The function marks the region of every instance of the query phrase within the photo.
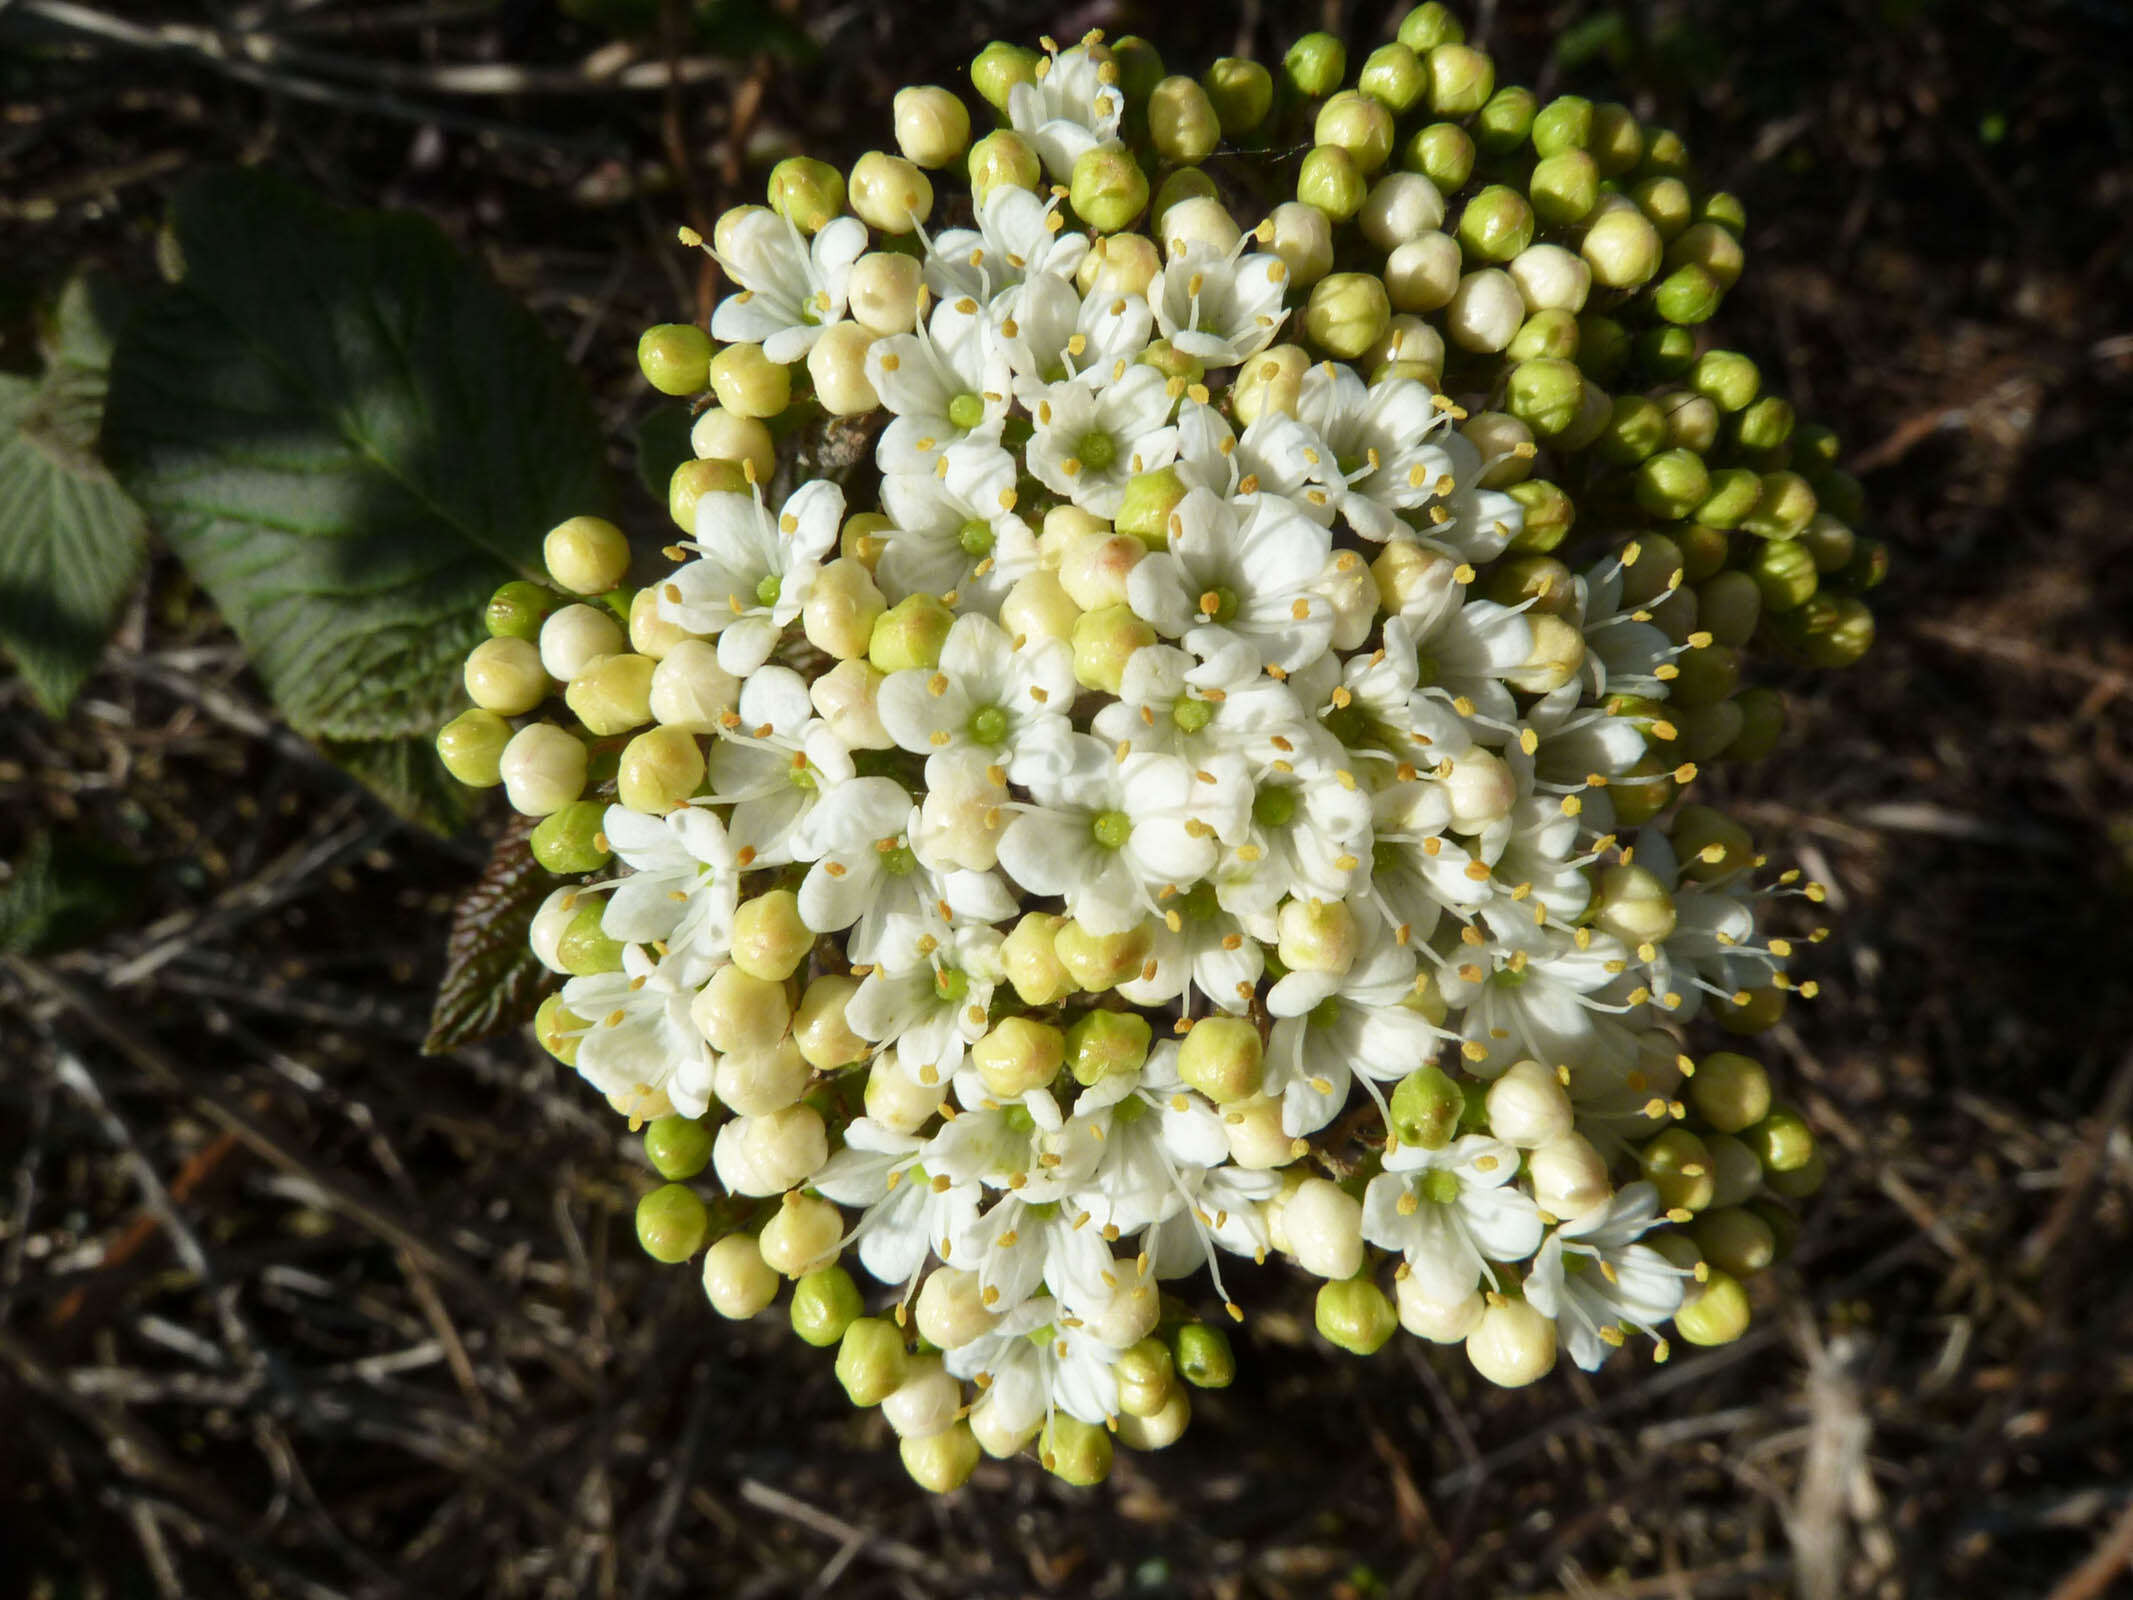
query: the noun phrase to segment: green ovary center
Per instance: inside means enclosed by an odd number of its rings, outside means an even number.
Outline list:
[[[1203,881],[1184,893],[1173,904],[1182,918],[1197,921],[1204,921],[1216,915],[1220,909],[1214,886]]]
[[[801,761],[788,769],[788,780],[792,787],[807,792],[815,792],[818,788],[818,781],[811,767]]]
[[[1438,680],[1439,668],[1435,658],[1425,653],[1417,652],[1417,683],[1419,687],[1433,686]]]
[[[1456,1173],[1446,1170],[1439,1169],[1430,1171],[1423,1176],[1418,1185],[1418,1192],[1424,1200],[1437,1205],[1448,1205],[1457,1202],[1461,1191],[1460,1181]]]
[[[1093,818],[1090,827],[1092,837],[1097,845],[1107,850],[1115,851],[1123,848],[1129,841],[1132,831],[1132,821],[1126,813],[1116,810],[1099,813]]]
[[[1294,789],[1283,787],[1270,787],[1260,790],[1254,800],[1252,814],[1255,822],[1266,828],[1281,828],[1293,820],[1297,807],[1297,797]]]
[[[962,524],[958,534],[958,543],[965,553],[975,558],[981,558],[990,554],[994,545],[994,535],[990,524],[980,519],[972,519]]]
[[[1309,1025],[1313,1027],[1331,1027],[1341,1016],[1341,1003],[1338,997],[1329,997],[1314,1007],[1308,1014]]]
[[[1330,710],[1321,720],[1325,728],[1344,745],[1354,745],[1360,742],[1368,730],[1367,716],[1359,703],[1352,701],[1347,705]]]
[[[1208,726],[1214,715],[1214,706],[1207,701],[1185,698],[1174,703],[1170,714],[1175,726],[1183,733],[1196,734]]]
[[[1239,598],[1235,590],[1228,586],[1217,586],[1208,591],[1214,597],[1215,605],[1204,613],[1217,623],[1225,623],[1235,618],[1239,609]]]
[[[1005,739],[1009,726],[1007,712],[996,706],[985,706],[973,711],[965,727],[973,742],[988,746],[997,746]]]
[[[1099,429],[1093,429],[1083,435],[1077,443],[1074,453],[1085,469],[1099,472],[1107,470],[1115,462],[1118,452],[1116,442],[1111,434]]]
[[[1139,1120],[1149,1109],[1147,1102],[1138,1095],[1130,1095],[1113,1107],[1112,1116],[1114,1124],[1122,1126],[1129,1125]]]
[[[946,409],[946,417],[956,428],[967,431],[976,427],[984,420],[985,404],[981,396],[973,392],[966,391],[953,396]]]
[[[916,863],[915,855],[908,846],[891,845],[878,850],[880,870],[891,876],[906,877],[914,870]]]
[[[967,976],[958,970],[943,968],[936,970],[934,987],[939,998],[950,1003],[960,1003],[968,994],[969,982]]]
[[[759,604],[767,607],[776,605],[780,597],[782,589],[782,578],[775,573],[762,578],[756,587],[756,597]]]
[[[1500,988],[1515,988],[1521,986],[1528,979],[1529,973],[1525,968],[1502,967],[1492,974],[1490,981]]]

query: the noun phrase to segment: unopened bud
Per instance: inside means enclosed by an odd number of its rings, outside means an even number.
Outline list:
[[[1223,1123],[1233,1162],[1242,1169],[1263,1171],[1286,1167],[1295,1159],[1295,1140],[1285,1131],[1283,1097],[1276,1095],[1256,1094],[1223,1108]]]
[[[671,323],[651,326],[641,335],[637,352],[640,369],[649,383],[659,392],[672,396],[686,396],[700,393],[708,381],[708,370],[713,345],[704,329],[693,324]]]
[[[898,1133],[914,1134],[940,1111],[949,1083],[935,1065],[917,1065],[904,1061],[899,1051],[889,1050],[878,1056],[868,1070],[863,1100],[866,1115],[882,1127]]]
[[[970,70],[973,85],[984,99],[1003,116],[1007,115],[1012,90],[1016,85],[1035,84],[1037,64],[1043,59],[1037,52],[1002,41],[995,41],[985,46],[974,60]]]
[[[1337,1280],[1352,1278],[1362,1265],[1362,1203],[1338,1185],[1324,1178],[1309,1177],[1285,1200],[1281,1218],[1286,1238],[1285,1248],[1304,1269],[1320,1277]]]
[[[916,258],[896,252],[875,252],[860,257],[852,267],[847,286],[849,314],[856,324],[878,337],[911,332],[915,329],[922,286],[922,265]],[[1002,133],[991,138],[1015,138],[1012,134]],[[768,478],[759,465],[759,477]]]
[[[1384,283],[1375,276],[1359,273],[1337,273],[1320,280],[1312,289],[1305,313],[1305,327],[1312,341],[1338,359],[1351,360],[1361,356],[1383,337],[1390,323],[1391,307]]]
[[[1366,177],[1383,166],[1391,155],[1395,134],[1393,114],[1386,105],[1368,95],[1351,90],[1334,94],[1320,109],[1314,125],[1314,141],[1318,147],[1343,149],[1353,158],[1357,171]]]
[[[1302,376],[1310,367],[1309,357],[1298,345],[1278,344],[1243,362],[1231,396],[1239,421],[1247,426],[1261,417],[1276,414],[1295,415],[1300,401]]]
[[[767,185],[767,197],[771,211],[790,220],[804,234],[814,234],[838,217],[844,208],[847,193],[843,176],[835,167],[809,157],[797,156],[781,160],[772,168]]]
[[[946,1494],[962,1487],[974,1472],[981,1455],[979,1443],[969,1423],[959,1420],[939,1432],[920,1437],[904,1437],[899,1440],[899,1457],[907,1473],[919,1487],[931,1493]]]
[[[703,1283],[707,1299],[720,1316],[734,1320],[749,1319],[768,1307],[774,1300],[781,1285],[778,1274],[765,1263],[753,1236],[738,1232],[718,1240],[706,1254],[703,1269]]]
[[[1313,98],[1329,95],[1338,89],[1346,74],[1346,47],[1340,39],[1329,33],[1319,31],[1303,35],[1291,45],[1284,58],[1284,71],[1289,82],[1300,95]]]
[[[1533,1184],[1533,1198],[1540,1209],[1563,1221],[1574,1221],[1607,1203],[1612,1193],[1606,1161],[1589,1141],[1573,1131],[1529,1151],[1526,1160],[1527,1172]]]
[[[1453,344],[1475,353],[1494,353],[1507,348],[1525,320],[1525,304],[1517,285],[1508,274],[1493,267],[1468,273],[1461,279],[1445,312],[1445,332]]]
[[[884,598],[864,564],[850,558],[840,558],[827,563],[818,574],[800,614],[808,642],[838,661],[848,661],[867,655],[875,625],[887,608]]]
[[[1710,1206],[1715,1192],[1715,1173],[1710,1153],[1701,1139],[1683,1127],[1668,1128],[1644,1146],[1639,1155],[1644,1177],[1657,1188],[1662,1204],[1668,1209],[1698,1211]]]
[[[1488,1130],[1495,1137],[1522,1149],[1538,1148],[1573,1131],[1575,1118],[1572,1104],[1555,1069],[1532,1060],[1516,1062],[1488,1088],[1484,1104]]]
[[[1747,1295],[1737,1279],[1722,1270],[1713,1270],[1701,1287],[1673,1316],[1674,1330],[1690,1344],[1709,1347],[1731,1343],[1744,1334],[1752,1318]]]
[[[619,735],[652,720],[649,701],[651,683],[657,664],[648,657],[625,652],[596,659],[567,686],[565,702],[589,732],[600,737]]]
[[[1120,692],[1126,663],[1136,651],[1158,642],[1154,629],[1121,603],[1086,612],[1075,621],[1070,636],[1075,679],[1084,687],[1114,695]]]
[[[1038,1440],[1038,1457],[1046,1469],[1069,1484],[1085,1487],[1101,1483],[1109,1476],[1113,1460],[1113,1448],[1110,1435],[1103,1426],[1087,1423],[1060,1409],[1052,1412]]]
[[[680,1116],[665,1116],[651,1123],[644,1132],[644,1146],[648,1160],[661,1176],[672,1181],[685,1181],[703,1171],[710,1159],[711,1132],[700,1119]]]
[[[1657,271],[1663,255],[1661,238],[1649,220],[1632,208],[1606,210],[1588,227],[1580,252],[1591,268],[1596,282],[1609,289],[1634,290],[1648,281]]]
[[[1159,154],[1167,161],[1192,165],[1205,160],[1219,145],[1222,135],[1220,117],[1210,97],[1196,80],[1179,74],[1161,79],[1148,99],[1146,112],[1151,140]]]
[[[946,1266],[936,1268],[921,1287],[916,1306],[916,1325],[921,1337],[942,1350],[954,1350],[992,1331],[1001,1319],[986,1307],[978,1273]]]
[[[469,653],[463,671],[463,682],[469,697],[480,710],[502,717],[521,715],[532,710],[547,698],[551,685],[538,650],[525,639],[507,635],[486,639]]]
[[[1477,1289],[1453,1301],[1434,1300],[1425,1296],[1419,1275],[1409,1273],[1395,1279],[1395,1300],[1401,1326],[1416,1336],[1438,1344],[1461,1343],[1479,1326],[1488,1304]]]
[[[721,1182],[733,1193],[758,1196],[775,1195],[806,1183],[828,1158],[826,1131],[820,1114],[803,1102],[768,1113],[741,1116],[721,1126],[714,1143],[713,1165]]]
[[[1458,833],[1475,835],[1509,815],[1518,798],[1517,780],[1503,759],[1480,746],[1472,746],[1451,760],[1451,772],[1443,781],[1444,792],[1450,807],[1450,826]]]
[[[780,415],[791,401],[790,369],[767,359],[758,343],[737,343],[723,349],[710,362],[710,384],[721,407],[742,417],[763,418]]]
[[[1237,245],[1243,235],[1226,206],[1214,194],[1214,183],[1195,167],[1172,174],[1156,204],[1158,228],[1169,259],[1179,259],[1196,247],[1226,257]],[[1181,194],[1174,192],[1188,172],[1196,181],[1184,186],[1196,192]]]
[[[1488,1305],[1465,1343],[1466,1354],[1477,1372],[1490,1382],[1505,1388],[1521,1387],[1540,1379],[1553,1369],[1556,1358],[1556,1331],[1552,1321],[1521,1299],[1504,1299]]]
[[[1069,202],[1077,216],[1095,232],[1109,234],[1129,228],[1147,206],[1151,195],[1147,178],[1129,151],[1115,145],[1094,147],[1077,157],[1071,174]]]
[[[851,170],[847,192],[852,211],[870,226],[890,235],[909,234],[928,219],[933,202],[933,187],[924,172],[913,162],[875,150],[862,154]]]
[[[1531,244],[1535,221],[1534,212],[1522,195],[1505,185],[1489,185],[1470,198],[1460,214],[1456,233],[1468,260],[1499,264],[1510,262]]]
[[[695,735],[678,726],[662,726],[635,735],[622,751],[616,773],[618,797],[623,806],[652,815],[662,815],[695,794],[705,775],[704,755]]]
[[[708,1042],[718,1051],[745,1055],[770,1051],[783,1038],[791,1020],[789,1001],[783,983],[757,977],[736,965],[721,966],[691,1005],[691,1016]]]
[[[1070,919],[1054,931],[1053,948],[1060,965],[1078,987],[1092,993],[1101,993],[1138,975],[1153,946],[1153,936],[1144,925],[1122,933],[1097,935]]]
[[[1257,1027],[1243,1018],[1217,1015],[1200,1018],[1185,1036],[1179,1052],[1178,1069],[1181,1080],[1221,1107],[1259,1094],[1263,1072],[1263,1044]]]
[[[893,123],[896,140],[904,156],[921,168],[942,168],[961,157],[970,142],[971,123],[968,110],[957,96],[945,88],[927,86],[901,88],[893,99]]]
[[[843,1235],[843,1219],[835,1204],[794,1190],[788,1193],[778,1211],[765,1223],[757,1241],[764,1263],[787,1278],[798,1278],[834,1260]]]
[[[857,1320],[863,1310],[863,1302],[854,1281],[844,1269],[835,1265],[816,1269],[801,1278],[795,1286],[789,1310],[792,1329],[803,1341],[820,1349],[839,1343],[853,1321]]]
[[[1235,1359],[1227,1335],[1220,1329],[1204,1323],[1188,1322],[1178,1327],[1171,1340],[1176,1374],[1193,1387],[1208,1389],[1226,1389],[1234,1380],[1236,1372]]]
[[[649,1257],[664,1264],[675,1264],[690,1258],[703,1246],[708,1230],[708,1211],[703,1200],[687,1184],[668,1183],[643,1196],[636,1206],[635,1223],[639,1243]]]
[[[1446,218],[1442,194],[1428,178],[1413,172],[1391,172],[1380,178],[1370,191],[1357,218],[1366,237],[1383,252],[1391,252],[1438,229]]]
[[[575,801],[544,817],[533,830],[528,844],[535,859],[546,870],[559,875],[576,875],[596,871],[611,858],[602,830],[606,806],[597,801]]]
[[[789,1036],[765,1051],[719,1056],[713,1075],[713,1089],[719,1100],[739,1116],[760,1116],[785,1109],[802,1098],[812,1077],[811,1069]]]
[[[883,673],[936,666],[955,616],[936,596],[914,593],[886,610],[875,623],[871,631],[868,654],[870,664]]]
[[[503,748],[498,763],[499,775],[511,805],[524,815],[544,816],[578,799],[584,788],[589,763],[586,748],[577,738],[552,724],[537,721],[517,731]]]
[[[971,1047],[972,1061],[990,1093],[1002,1101],[1016,1099],[1033,1090],[1047,1086],[1055,1079],[1064,1056],[1065,1041],[1060,1029],[1023,1017],[1005,1017]]]
[[[1477,154],[1475,143],[1465,129],[1453,122],[1439,122],[1420,128],[1408,141],[1402,153],[1402,166],[1430,179],[1442,193],[1452,194],[1463,188],[1472,174]]]
[[[859,988],[859,980],[844,975],[828,974],[812,979],[804,992],[792,1022],[793,1034],[803,1057],[816,1069],[830,1071],[864,1059],[870,1047],[846,1022],[846,1007]]]
[[[441,761],[454,779],[470,788],[492,787],[501,781],[501,757],[513,734],[509,724],[496,712],[476,708],[460,714],[444,725],[437,735],[436,748]]]
[[[715,646],[705,640],[687,639],[671,648],[657,664],[651,676],[648,703],[651,716],[662,724],[687,733],[710,734],[717,730],[723,717],[735,710],[739,693],[739,680],[719,666]]]
[[[1340,975],[1350,970],[1360,952],[1360,930],[1347,902],[1293,897],[1284,902],[1278,914],[1278,955],[1283,964],[1292,970]]]
[[[1358,213],[1368,196],[1368,179],[1350,151],[1336,145],[1318,145],[1307,154],[1299,171],[1296,194],[1297,202],[1317,208],[1334,223],[1346,221]]]
[[[1217,114],[1224,136],[1238,140],[1256,130],[1271,110],[1273,98],[1272,77],[1264,65],[1246,58],[1227,57],[1216,60],[1202,76],[1201,84]]]
[[[908,1378],[908,1354],[903,1331],[886,1318],[860,1317],[849,1323],[840,1339],[834,1372],[853,1405],[864,1408],[879,1405]]]
[[[1616,863],[1599,868],[1591,909],[1595,926],[1635,949],[1646,943],[1660,943],[1673,933],[1677,920],[1673,900],[1661,879],[1640,865]]]

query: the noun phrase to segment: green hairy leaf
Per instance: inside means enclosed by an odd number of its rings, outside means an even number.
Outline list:
[[[559,520],[606,507],[602,446],[587,399],[566,361],[526,309],[460,259],[434,225],[413,216],[339,210],[272,174],[219,170],[192,181],[177,199],[171,228],[183,278],[142,309],[115,359],[104,441],[114,469],[237,631],[281,711],[299,731],[330,744],[427,739],[463,702],[459,665],[481,636],[481,602],[501,581],[538,571],[541,538]],[[351,766],[404,809],[433,810],[420,799],[443,788],[409,769],[431,754],[381,751]]]
[[[59,301],[47,341],[47,368],[41,382],[0,374],[0,640],[47,714],[60,717],[96,663],[119,608],[140,570],[145,532],[140,512],[95,453],[119,304],[109,284],[83,277],[67,287]]]
[[[534,860],[528,843],[535,819],[517,817],[497,840],[482,875],[456,904],[445,969],[423,1049],[426,1054],[439,1054],[531,1021],[553,978],[531,953],[528,938],[533,917],[558,881]]]

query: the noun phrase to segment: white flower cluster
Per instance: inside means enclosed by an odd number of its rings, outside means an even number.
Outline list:
[[[1749,1256],[1772,1229],[1742,1209],[1769,1170],[1804,1168],[1806,1136],[1747,1057],[1709,1056],[1695,1135],[1682,1127],[1683,1024],[1706,1008],[1748,1031],[1784,999],[1786,943],[1758,940],[1746,836],[1702,807],[1653,820],[1694,769],[1669,754],[1671,686],[1710,636],[1664,626],[1683,566],[1629,542],[1574,572],[1525,533],[1534,435],[1478,397],[1442,393],[1443,339],[1412,316],[1339,361],[1345,305],[1325,214],[1293,204],[1247,228],[1202,194],[1174,200],[1151,235],[1072,224],[1087,173],[1121,148],[1116,58],[1095,41],[1047,56],[1006,96],[1007,139],[1039,170],[979,188],[966,226],[929,228],[928,140],[967,111],[898,97],[906,159],[867,156],[843,186],[800,171],[779,209],[729,213],[709,248],[732,283],[684,391],[710,387],[673,495],[676,567],[630,600],[549,610],[522,647],[565,692],[584,737],[537,722],[511,736],[497,773],[565,870],[627,869],[557,890],[533,924],[535,952],[569,980],[542,1014],[542,1037],[622,1111],[668,1141],[680,1179],[708,1164],[730,1202],[717,1230],[684,1183],[639,1222],[654,1254],[705,1256],[705,1288],[721,1311],[752,1315],[791,1277],[801,1334],[835,1344],[853,1398],[883,1406],[922,1482],[1037,1439],[1055,1471],[1084,1472],[1105,1431],[1158,1447],[1184,1427],[1189,1359],[1160,1286],[1201,1272],[1233,1316],[1220,1261],[1283,1252],[1325,1280],[1319,1324],[1336,1343],[1372,1350],[1400,1323],[1511,1385],[1663,1327],[1722,1257]],[[802,363],[815,406],[872,428],[872,473],[784,484],[767,419],[789,409]],[[595,596],[620,581],[602,525],[578,518],[549,540],[558,586]],[[1718,1201],[1763,1231],[1721,1246],[1650,1233]],[[529,711],[501,649],[467,681],[488,713]],[[891,1294],[893,1318],[869,1317],[836,1262],[846,1247]],[[1397,1262],[1388,1297],[1366,1246]],[[611,774],[613,803],[578,797]]]

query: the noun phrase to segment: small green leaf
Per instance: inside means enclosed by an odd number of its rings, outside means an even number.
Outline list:
[[[586,395],[562,356],[524,307],[461,261],[434,225],[413,216],[337,210],[285,180],[256,171],[217,171],[191,181],[178,197],[172,222],[184,279],[149,303],[130,327],[114,364],[105,440],[114,469],[237,631],[282,712],[300,732],[334,743],[425,738],[463,703],[460,663],[482,636],[481,604],[503,580],[536,572],[544,533],[567,516],[606,508],[602,444]]]
[[[24,955],[48,954],[80,946],[133,908],[140,872],[138,865],[121,852],[94,840],[40,833],[34,836],[0,887],[0,952]]]
[[[83,277],[64,290],[46,340],[48,367],[40,382],[0,375],[0,642],[14,658],[43,709],[55,718],[62,715],[100,655],[116,614],[140,570],[145,530],[140,512],[97,457],[96,442],[105,400],[116,300],[108,284]]]
[[[440,1054],[529,1022],[555,978],[531,953],[529,935],[533,916],[559,882],[533,859],[528,842],[535,819],[516,817],[496,843],[482,875],[457,903],[447,951],[447,964],[423,1049],[426,1054]]]

